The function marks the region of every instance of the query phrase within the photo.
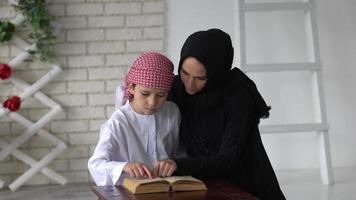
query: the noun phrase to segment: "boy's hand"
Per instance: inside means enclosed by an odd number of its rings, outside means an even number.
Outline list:
[[[155,166],[154,171],[156,175],[157,176],[164,177],[171,176],[176,169],[177,169],[177,165],[176,164],[173,160],[169,159],[167,159],[158,161],[157,162]]]
[[[155,176],[154,173],[149,170],[143,163],[128,163],[124,166],[123,170],[124,172],[129,173],[131,177],[136,178],[148,178],[152,179],[156,177]]]

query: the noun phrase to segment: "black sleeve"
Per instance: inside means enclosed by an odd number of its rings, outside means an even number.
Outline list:
[[[237,170],[240,159],[246,145],[246,140],[250,132],[257,126],[255,113],[253,110],[254,108],[248,95],[246,96],[240,94],[232,93],[230,99],[229,97],[224,105],[224,114],[225,112],[224,121],[224,129],[222,133],[215,133],[216,135],[223,134],[219,149],[217,153],[208,156],[191,158],[175,159],[178,167],[177,171],[174,173],[177,175],[191,175],[203,179],[217,179],[232,176],[232,173]]]

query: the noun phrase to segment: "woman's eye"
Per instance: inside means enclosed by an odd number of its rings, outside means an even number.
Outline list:
[[[146,93],[141,93],[142,96],[148,96],[150,94]]]

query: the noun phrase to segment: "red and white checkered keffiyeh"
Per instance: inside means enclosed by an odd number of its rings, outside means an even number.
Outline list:
[[[159,89],[165,91],[170,91],[174,76],[173,71],[174,67],[172,62],[168,58],[163,55],[159,53],[153,52],[148,52],[143,54],[138,58],[134,61],[126,77],[125,82],[125,98],[131,100],[133,96],[129,93],[128,89],[130,84],[135,84],[150,88]]]

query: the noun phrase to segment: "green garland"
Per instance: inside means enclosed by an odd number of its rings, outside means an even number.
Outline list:
[[[10,22],[2,22],[0,19],[0,43],[11,40],[12,37],[15,30],[15,26]]]
[[[21,12],[25,16],[26,20],[26,27],[28,31],[28,38],[30,42],[36,43],[37,49],[36,51],[29,51],[29,53],[38,55],[42,61],[49,61],[53,54],[52,50],[54,45],[55,38],[51,24],[53,18],[49,15],[48,11],[45,6],[45,0],[19,0],[18,5],[14,5],[15,9]],[[13,25],[9,22],[0,22],[0,43],[7,41],[11,39],[14,31]]]

